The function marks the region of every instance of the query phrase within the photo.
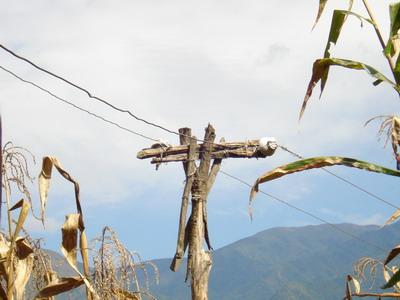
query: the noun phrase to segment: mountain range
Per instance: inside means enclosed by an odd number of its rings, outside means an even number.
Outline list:
[[[213,265],[210,277],[209,290],[209,298],[221,300],[251,299],[256,300],[286,300],[291,299],[302,300],[321,299],[332,300],[342,299],[345,291],[345,275],[353,273],[353,264],[359,259],[366,256],[384,259],[390,250],[399,242],[400,224],[396,224],[383,228],[373,225],[336,224],[332,226],[327,224],[287,228],[275,228],[266,230],[217,250],[213,252]],[[181,269],[176,273],[169,271],[170,259],[153,260],[160,270],[160,285],[151,285],[151,289],[158,300],[179,300],[190,299],[190,287],[184,282],[186,265],[182,264]]]
[[[366,256],[380,259],[384,259],[388,253],[399,242],[400,223],[381,228],[375,225],[333,224],[312,225],[300,227],[274,228],[263,231],[213,251],[213,263],[209,285],[209,300],[237,300],[241,299],[264,300],[313,300],[317,299],[332,300],[343,299],[345,291],[345,284],[346,274],[353,274],[353,264],[359,259]],[[169,270],[171,259],[160,259],[151,261],[158,267],[160,280],[158,286],[154,282],[155,273],[148,273],[151,293],[159,300],[183,300],[190,299],[190,289],[189,282],[185,283],[186,261],[182,263],[179,271],[175,273]],[[69,294],[70,299],[81,299],[83,290]],[[66,272],[60,263],[60,274]],[[57,259],[58,254],[51,252],[53,259]],[[375,283],[375,288],[380,286],[380,280]],[[139,274],[139,278],[144,282],[143,274]],[[369,285],[365,285],[363,289],[368,289]],[[64,295],[56,299],[65,299]]]

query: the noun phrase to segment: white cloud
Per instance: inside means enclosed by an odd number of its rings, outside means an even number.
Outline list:
[[[314,32],[310,31],[318,6],[312,1],[178,1],[76,1],[60,2],[47,0],[31,1],[0,1],[4,9],[0,11],[0,42],[41,65],[87,88],[96,95],[109,99],[114,104],[131,110],[140,116],[173,129],[189,125],[199,139],[208,121],[215,125],[218,137],[223,136],[228,140],[239,140],[270,136],[305,156],[327,154],[347,154],[353,156],[369,157],[365,145],[375,145],[375,127],[362,128],[363,121],[374,115],[396,111],[397,97],[388,86],[373,87],[368,76],[360,72],[332,68],[329,81],[322,102],[318,102],[318,91],[313,95],[303,121],[298,125],[298,113],[311,72],[312,62],[322,55],[328,33],[331,10],[337,3],[328,2],[325,14]],[[35,152],[39,162],[42,155],[55,155],[81,186],[84,205],[108,207],[126,201],[140,211],[141,205],[168,206],[162,197],[181,188],[183,176],[180,166],[165,165],[157,173],[149,162],[136,160],[136,152],[152,143],[121,131],[56,101],[47,95],[0,72],[0,107],[4,122],[4,137]],[[177,137],[143,124],[88,99],[86,95],[44,74],[0,51],[0,63],[79,105],[113,120],[133,130],[155,138],[162,138],[177,144]],[[363,60],[388,72],[372,29],[366,25],[361,30],[358,22],[350,19],[334,51],[335,55]],[[294,159],[281,152],[272,158],[256,161],[245,160],[224,162],[224,167],[251,182],[265,170]],[[52,186],[50,202],[60,201],[63,206],[74,201],[71,185],[60,179],[58,184]],[[385,21],[386,5],[376,5],[376,16]],[[224,181],[218,181],[234,194],[242,188]],[[308,196],[308,192],[293,188],[293,197]],[[306,178],[297,185],[312,186]],[[156,199],[147,199],[148,191],[154,192]],[[70,212],[60,204],[59,210]],[[290,190],[284,193],[290,198]]]
[[[57,220],[51,216],[47,217],[45,221],[44,228],[42,222],[30,216],[29,216],[26,221],[24,225],[24,227],[29,233],[40,236],[40,235],[45,233],[49,234],[54,233],[61,233],[61,227],[63,223],[59,220]]]

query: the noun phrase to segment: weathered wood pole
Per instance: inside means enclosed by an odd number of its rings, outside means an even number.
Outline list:
[[[208,230],[207,211],[207,197],[213,185],[221,165],[222,160],[228,158],[263,158],[273,155],[277,147],[275,138],[264,138],[242,142],[227,142],[223,139],[218,143],[214,143],[215,137],[215,129],[209,124],[205,131],[203,143],[199,144],[189,128],[179,128],[180,140],[180,146],[174,146],[161,142],[138,152],[137,158],[142,159],[152,158],[151,163],[156,164],[171,162],[182,162],[186,177],[186,183],[183,191],[178,233],[178,238],[176,252],[170,267],[172,271],[176,272],[182,262],[187,248],[188,248],[188,258],[186,279],[190,278],[191,286],[192,300],[208,300],[208,284],[212,263],[211,248]],[[187,213],[190,196],[191,198],[191,215],[187,219]],[[199,166],[195,165],[197,160],[201,160]],[[208,249],[204,249],[204,242],[206,242]],[[213,163],[211,168],[211,159]]]
[[[188,266],[189,274],[191,278],[191,284],[192,300],[208,300],[208,285],[209,275],[212,264],[212,260],[211,253],[203,248],[203,242],[205,237],[207,220],[205,219],[205,215],[208,190],[207,186],[209,173],[211,162],[211,155],[212,147],[215,137],[215,129],[209,124],[205,131],[204,141],[200,155],[200,165],[195,171],[191,194],[192,209],[191,216],[189,220],[189,243]]]

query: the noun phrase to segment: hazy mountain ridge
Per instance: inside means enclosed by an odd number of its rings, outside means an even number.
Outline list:
[[[264,300],[302,300],[321,299],[332,300],[341,299],[344,294],[345,275],[352,273],[353,263],[363,256],[371,256],[377,258],[382,258],[386,256],[388,251],[398,243],[400,235],[400,223],[383,228],[373,225],[364,226],[349,224],[339,224],[335,226],[360,238],[363,242],[356,240],[325,224],[300,227],[280,228],[272,228],[235,242],[213,252],[213,268],[210,276],[209,293],[210,299],[227,300],[245,299]],[[190,299],[190,289],[189,284],[184,282],[187,262],[183,262],[179,271],[175,274],[169,270],[171,259],[153,260],[160,272],[160,284],[155,286],[152,272],[149,273],[150,290],[160,300],[181,300]],[[65,263],[61,264],[55,269],[64,275],[71,275],[70,267]],[[51,256],[58,261],[63,260],[57,253],[51,252]],[[72,292],[72,299],[79,299],[79,292]],[[387,250],[376,249],[372,244]],[[67,299],[63,296],[56,299]]]
[[[387,252],[357,240],[353,239],[328,225],[320,225],[289,228],[275,228],[266,230],[217,250],[213,254],[213,267],[210,279],[209,293],[211,299],[231,300],[239,299],[270,300],[296,299],[300,300],[317,299],[340,299],[344,294],[345,275],[352,272],[353,263],[363,256],[382,257],[386,256]],[[159,286],[152,286],[152,290],[159,300],[174,300],[189,299],[189,288],[184,283],[184,275],[186,264],[182,264],[180,271],[176,274],[169,270],[170,259],[154,260],[154,263],[159,267],[161,279]],[[337,224],[338,228],[357,236],[366,241],[388,251],[399,242],[399,235],[400,223],[380,229],[374,225],[363,226],[350,224]]]

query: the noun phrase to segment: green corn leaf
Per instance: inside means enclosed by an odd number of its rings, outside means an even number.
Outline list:
[[[392,56],[395,54],[395,51],[393,43],[393,38],[397,36],[398,31],[400,28],[400,2],[389,5],[390,23],[390,35],[387,44],[385,48],[385,54]]]
[[[384,50],[385,55],[396,61],[394,72],[394,76],[397,83],[400,83],[400,58],[399,54],[400,50],[400,37],[399,33],[400,25],[400,2],[389,5],[390,23],[390,35],[388,41]]]
[[[301,160],[293,162],[289,164],[281,166],[270,171],[264,174],[257,179],[253,186],[251,190],[250,197],[250,204],[257,193],[259,189],[259,184],[260,184],[294,173],[316,168],[321,168],[329,166],[340,165],[361,169],[368,171],[394,176],[400,177],[400,172],[396,170],[389,169],[378,165],[363,161],[351,158],[344,157],[330,156],[325,157],[315,157]]]
[[[328,0],[319,0],[319,6],[317,16],[313,26],[312,29],[314,29],[318,22],[325,8],[326,4]],[[349,11],[351,11],[353,4],[354,0],[349,0],[348,12]]]
[[[398,271],[394,273],[394,274],[384,286],[382,286],[382,289],[386,289],[391,288],[397,284],[400,280],[400,270],[398,270]]]
[[[372,25],[374,25],[373,24],[372,20],[371,20],[351,11],[341,10],[334,10],[331,23],[330,31],[329,35],[324,54],[324,58],[328,58],[331,56],[330,53],[330,48],[337,43],[339,37],[343,26],[347,18],[348,15],[358,18],[361,22],[362,25],[364,20]]]
[[[313,30],[314,29],[323,13],[325,6],[327,2],[327,0],[320,0],[319,2],[319,6],[317,16],[313,26]]]
[[[373,25],[373,23],[371,20],[353,12],[344,10],[334,10],[331,23],[330,31],[328,39],[324,53],[324,58],[331,58],[331,50],[332,46],[336,45],[341,32],[343,26],[346,20],[349,15],[356,17],[361,21],[361,25],[365,21]],[[328,78],[329,66],[325,70],[323,75],[321,79],[321,91],[323,91]]]
[[[366,64],[356,61],[349,60],[345,59],[333,58],[321,58],[323,59],[318,59],[314,62],[312,72],[312,76],[308,85],[307,90],[305,95],[300,113],[299,119],[301,119],[303,115],[306,108],[308,102],[316,85],[323,77],[326,73],[328,68],[331,66],[339,66],[350,69],[359,70],[363,70],[376,79],[374,82],[375,85],[381,82],[385,82],[389,84],[400,94],[400,86],[395,83],[374,68]],[[323,91],[321,88],[321,95]]]

